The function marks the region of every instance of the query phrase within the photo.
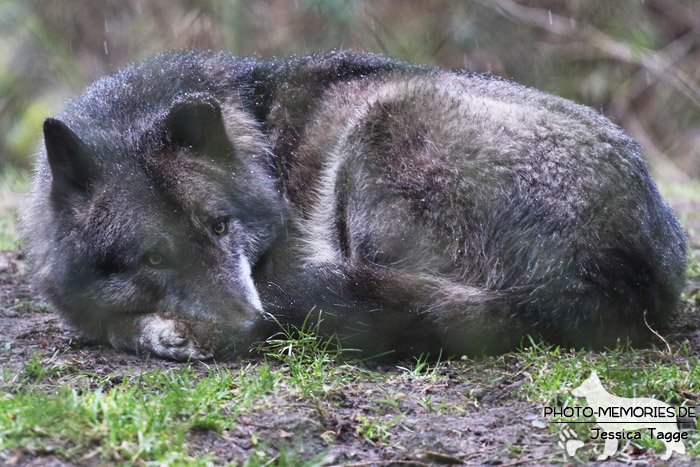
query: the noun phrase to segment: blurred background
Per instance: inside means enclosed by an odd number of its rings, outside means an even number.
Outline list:
[[[64,100],[79,92],[88,83],[123,66],[166,49],[192,48],[223,49],[238,55],[283,56],[333,49],[367,50],[411,62],[492,73],[594,107],[633,134],[641,143],[655,176],[663,182],[677,183],[700,178],[700,0],[385,0],[369,1],[355,0],[101,0],[0,0],[0,172],[19,186],[32,164],[44,117],[58,112]],[[9,190],[0,194],[7,199]]]

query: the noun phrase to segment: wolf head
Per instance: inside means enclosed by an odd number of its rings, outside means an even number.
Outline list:
[[[266,145],[255,123],[231,99],[222,102],[220,96],[196,91],[169,96],[160,95],[155,102],[136,102],[115,98],[111,109],[87,112],[77,111],[85,105],[109,107],[109,96],[96,105],[94,89],[60,119],[48,118],[44,124],[45,153],[40,155],[35,185],[22,220],[27,251],[34,266],[38,286],[69,322],[90,337],[104,341],[110,321],[126,315],[157,313],[209,321],[228,331],[227,342],[247,333],[263,311],[253,278],[254,267],[279,235],[285,214],[283,203],[265,161]],[[116,87],[124,86],[125,78],[117,79]]]

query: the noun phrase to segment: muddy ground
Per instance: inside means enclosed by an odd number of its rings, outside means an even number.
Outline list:
[[[272,452],[281,445],[291,446],[301,458],[311,458],[322,452],[325,464],[362,465],[423,465],[461,463],[472,465],[514,465],[573,464],[588,460],[601,446],[590,450],[579,459],[568,457],[557,444],[559,431],[551,428],[541,414],[543,403],[527,402],[520,389],[526,378],[521,359],[506,356],[487,367],[463,362],[446,362],[439,367],[440,379],[405,379],[395,365],[371,369],[387,376],[380,382],[361,382],[337,392],[319,405],[280,396],[240,419],[235,428],[222,433],[204,432],[191,433],[188,442],[191,451],[214,454],[222,464],[245,461],[252,453],[251,435],[254,431]],[[175,368],[181,364],[132,356],[104,347],[83,345],[73,333],[62,326],[59,317],[48,307],[40,302],[29,286],[25,264],[18,252],[2,252],[0,259],[0,369],[17,373],[38,351],[50,356],[57,351],[57,359],[84,372],[103,377],[152,369]],[[390,436],[383,442],[371,443],[358,434],[359,415],[376,415],[377,401],[395,400],[397,414],[403,414],[390,428]],[[686,302],[682,316],[667,335],[672,345],[686,341],[692,355],[700,355],[700,310]],[[3,452],[0,461],[14,465],[88,465],[94,462],[15,450]],[[673,206],[683,211],[694,248],[700,249],[700,203],[684,202]],[[629,447],[615,460],[597,464],[604,465],[625,462],[646,465],[662,465],[658,454]],[[431,411],[420,403],[432,395],[454,410]],[[674,456],[670,465],[694,465],[689,456]],[[248,362],[222,363],[235,370]],[[390,420],[392,412],[384,410],[381,416]],[[195,363],[195,370],[205,372],[205,366]],[[688,291],[700,286],[698,282],[688,285]]]

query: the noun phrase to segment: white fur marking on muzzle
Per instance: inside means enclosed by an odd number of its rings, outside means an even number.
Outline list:
[[[262,304],[258,293],[252,278],[252,273],[250,264],[246,256],[242,253],[240,253],[240,272],[243,286],[246,297],[256,310],[262,312],[263,310]]]

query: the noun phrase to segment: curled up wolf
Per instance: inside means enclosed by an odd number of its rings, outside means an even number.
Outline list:
[[[84,337],[125,350],[176,359],[222,357],[241,354],[285,324],[298,324],[321,313],[320,333],[336,334],[344,347],[359,349],[368,356],[391,352],[397,357],[428,352],[456,355],[506,351],[530,333],[569,347],[613,345],[618,338],[642,341],[649,336],[642,313],[653,327],[661,327],[677,303],[684,280],[686,239],[676,217],[661,198],[635,143],[625,132],[590,108],[491,76],[406,64],[366,53],[336,52],[286,60],[239,59],[220,52],[165,53],[96,82],[44,125],[44,145],[22,221],[26,250],[33,267],[36,287]]]

